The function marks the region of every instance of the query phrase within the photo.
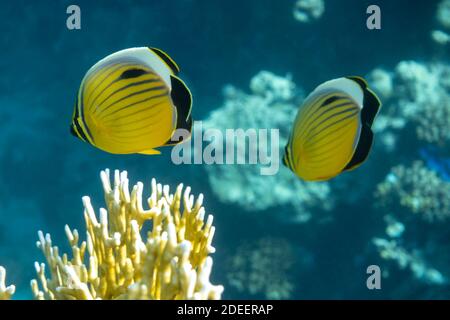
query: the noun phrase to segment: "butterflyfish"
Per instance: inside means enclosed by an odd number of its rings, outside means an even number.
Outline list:
[[[353,170],[362,164],[367,158],[373,142],[373,134],[371,127],[376,116],[381,106],[381,102],[374,92],[369,88],[367,83],[362,77],[350,76],[327,81],[320,85],[311,93],[307,97],[297,113],[283,157],[283,163],[300,178],[307,181],[321,181],[330,179],[345,171]]]
[[[192,104],[192,96],[186,85],[178,76],[180,69],[173,59],[160,49],[143,47],[122,50],[109,55],[98,62],[89,69],[82,80],[76,99],[70,130],[73,135],[90,144],[104,151],[115,154],[128,154],[132,153],[151,154],[161,154],[156,148],[180,143],[190,138],[192,126],[191,108]],[[176,135],[176,139],[173,139],[176,129],[185,129],[185,134]]]

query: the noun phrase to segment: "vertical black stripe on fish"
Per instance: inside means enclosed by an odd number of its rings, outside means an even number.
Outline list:
[[[288,143],[285,147],[283,158],[283,164],[287,167],[291,169],[292,169],[289,162],[288,155]]]
[[[76,124],[80,127],[83,134],[87,142],[92,143],[94,143],[94,139],[85,120],[84,112],[84,106],[82,102],[83,100],[83,96],[84,92],[82,91],[78,93],[76,102],[77,106],[77,114],[78,116],[76,120],[75,119]],[[83,127],[81,127],[78,122],[78,118],[82,123]],[[86,130],[83,130],[83,128],[84,127]]]
[[[361,112],[361,118],[362,122],[366,124],[370,127],[372,126],[374,119],[378,113],[381,106],[381,103],[377,96],[370,89],[366,89],[365,91],[364,89],[364,97],[363,108]]]

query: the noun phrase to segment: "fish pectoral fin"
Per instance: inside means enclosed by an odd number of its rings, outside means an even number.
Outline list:
[[[355,169],[359,166],[366,160],[373,143],[373,133],[370,127],[364,124],[361,129],[359,140],[352,158],[343,170],[344,171],[350,171]]]
[[[165,143],[166,146],[175,145],[183,142],[189,139],[191,135],[192,129],[192,123],[193,123],[191,115],[192,105],[192,96],[189,90],[183,81],[179,78],[177,76],[171,75],[171,82],[172,88],[171,93],[171,97],[176,109],[177,117],[176,129],[173,131],[180,130],[184,130],[184,134],[172,134],[171,138]]]
[[[138,152],[139,154],[152,155],[156,155],[161,154],[161,152],[155,149],[151,149],[149,150]]]

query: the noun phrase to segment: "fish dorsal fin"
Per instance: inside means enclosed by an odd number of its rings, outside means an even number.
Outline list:
[[[149,150],[138,152],[139,154],[152,155],[156,155],[161,154],[161,152],[155,149],[151,149]]]
[[[366,80],[363,77],[359,76],[349,76],[345,78],[355,81],[363,90],[367,88],[368,84]]]
[[[192,103],[192,96],[189,90],[183,81],[175,75],[171,75],[171,82],[172,86],[171,97],[176,109],[177,114],[177,118],[176,129],[185,129],[190,133],[192,130],[192,119],[191,115]],[[172,145],[180,143],[187,139],[187,138],[179,140],[175,140],[169,139],[165,145]]]
[[[349,96],[357,103],[358,107],[362,109],[363,105],[364,90],[357,81],[348,77],[342,77],[336,79],[330,80],[323,83],[316,88],[311,95],[314,94],[321,94],[325,91],[332,92],[337,90],[343,92]]]
[[[373,141],[373,133],[371,129],[367,124],[363,124],[362,126],[360,135],[356,149],[350,161],[342,171],[349,171],[355,169],[365,161],[368,155],[372,145]]]
[[[148,48],[159,57],[172,71],[175,75],[179,73],[180,71],[180,69],[174,60],[166,53],[160,49],[151,47]]]

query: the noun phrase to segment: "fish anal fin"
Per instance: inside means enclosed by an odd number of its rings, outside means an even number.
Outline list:
[[[357,146],[352,158],[343,170],[344,171],[350,171],[357,168],[359,166],[367,159],[369,153],[372,146],[373,140],[373,133],[370,127],[363,123],[360,135]]]
[[[179,67],[176,63],[167,53],[160,49],[152,47],[149,47],[149,51],[150,50],[154,53],[171,69],[174,74],[178,74],[180,72],[180,68]]]
[[[152,155],[157,155],[161,154],[161,152],[155,149],[149,149],[151,150],[147,150],[139,152],[138,152],[139,154]]]

